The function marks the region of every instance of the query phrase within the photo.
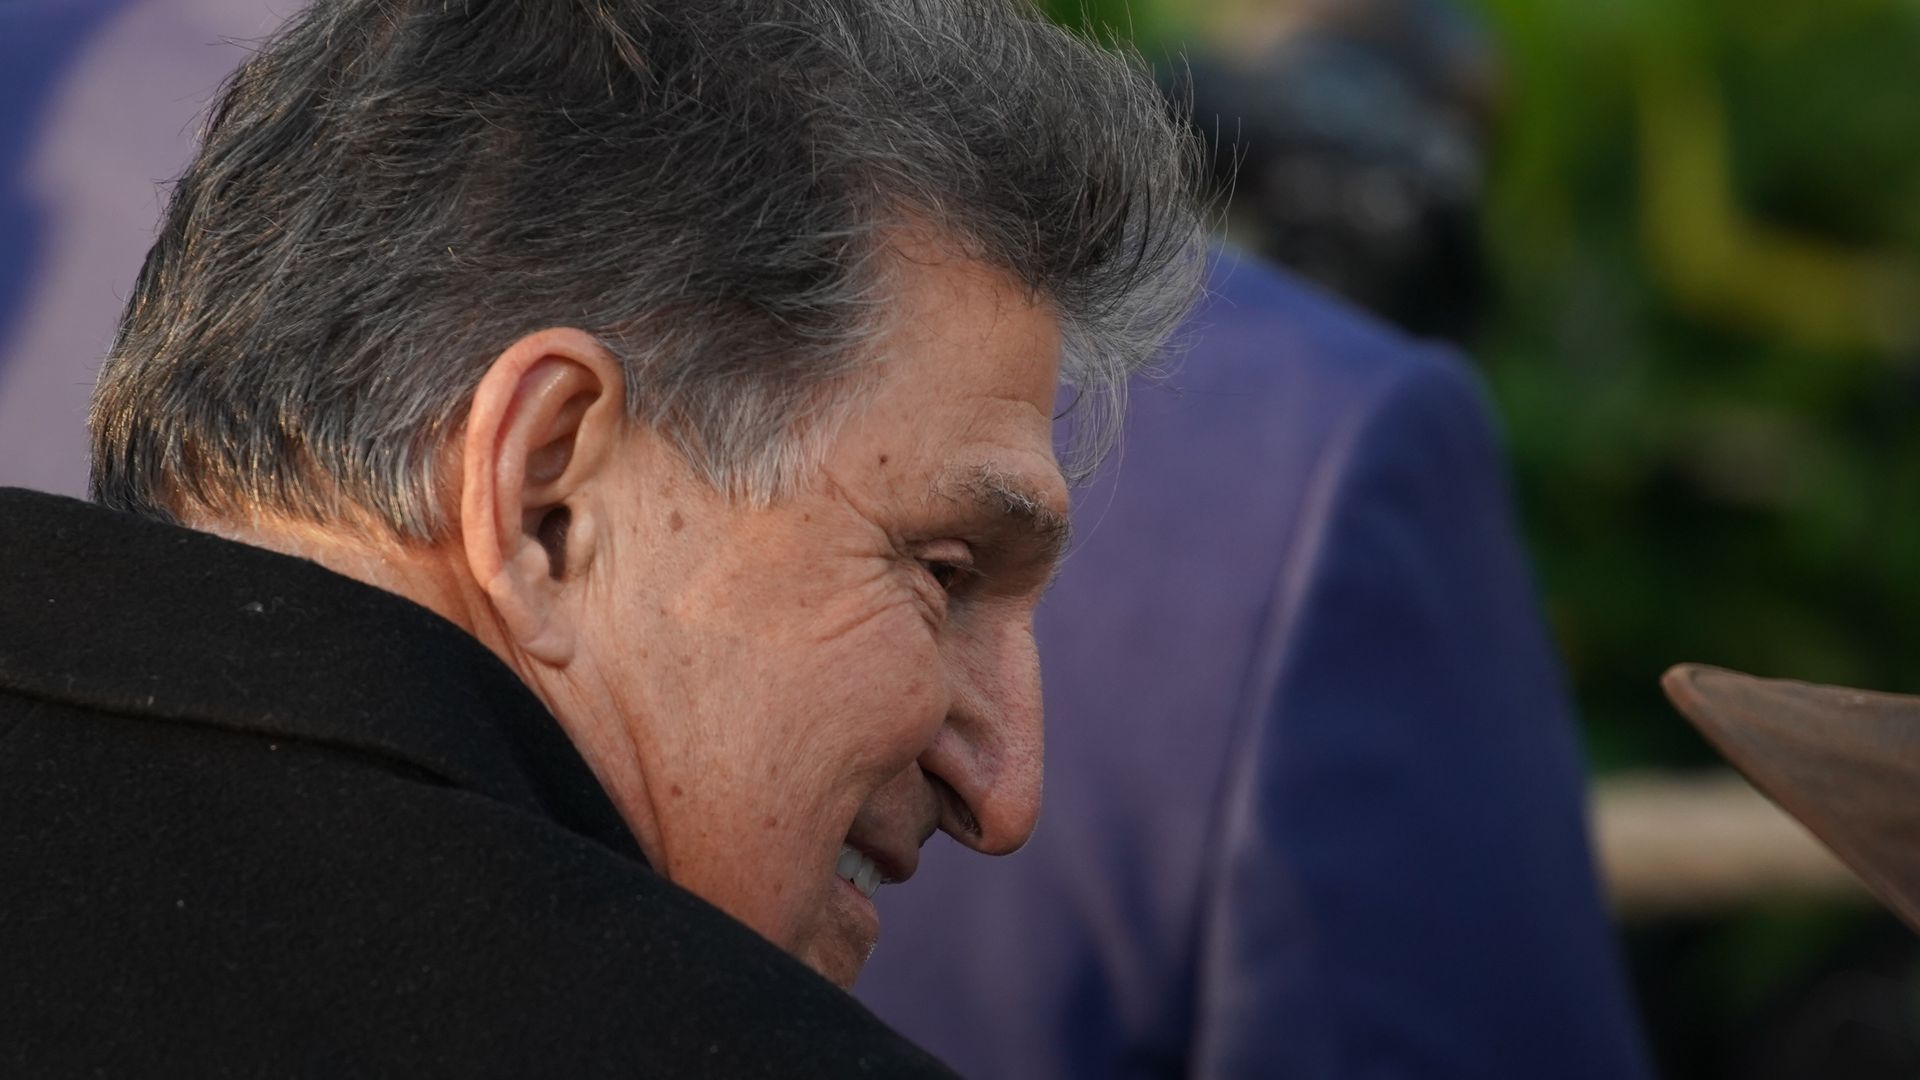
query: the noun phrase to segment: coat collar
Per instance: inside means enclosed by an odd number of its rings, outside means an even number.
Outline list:
[[[58,496],[0,488],[0,690],[135,718],[191,724],[352,749],[540,814],[638,860],[640,851],[609,799],[554,718],[509,668],[471,636],[423,607],[304,560]]]

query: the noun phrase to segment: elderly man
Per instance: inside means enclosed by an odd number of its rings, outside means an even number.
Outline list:
[[[339,0],[309,9],[232,79],[161,226],[93,402],[93,491],[101,507],[19,491],[0,501],[0,943],[5,1074],[922,1075],[941,1070],[844,995],[878,936],[874,888],[912,876],[920,844],[938,829],[986,853],[1012,850],[1032,831],[1039,793],[1039,696],[1030,617],[1064,543],[1064,482],[1050,439],[1057,383],[1082,391],[1096,450],[1110,397],[1178,319],[1194,287],[1199,247],[1182,142],[1140,74],[1000,0],[701,0],[697,3]]]

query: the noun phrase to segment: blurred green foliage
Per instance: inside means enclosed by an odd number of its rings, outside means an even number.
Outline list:
[[[1484,0],[1506,67],[1506,104],[1487,221],[1502,296],[1482,353],[1509,427],[1521,492],[1547,597],[1602,768],[1691,763],[1707,754],[1660,700],[1654,680],[1673,660],[1704,660],[1771,675],[1920,692],[1920,343],[1918,339],[1920,247],[1920,6],[1907,0],[1655,0],[1599,5],[1569,0]]]
[[[1193,6],[1165,0],[1136,3],[1126,0],[1039,0],[1039,6],[1058,22],[1103,39],[1118,37],[1151,52],[1162,46],[1178,46],[1183,38],[1192,28],[1184,16]]]

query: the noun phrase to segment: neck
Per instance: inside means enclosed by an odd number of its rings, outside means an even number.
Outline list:
[[[458,541],[427,545],[411,545],[307,523],[276,520],[191,519],[183,523],[199,531],[313,562],[341,575],[409,599],[443,617],[482,643],[542,700],[606,790],[651,863],[664,873],[668,870],[653,810],[629,730],[606,707],[593,707],[599,697],[561,672],[543,676],[511,643],[484,590],[473,579]]]
[[[227,539],[313,562],[336,573],[409,599],[459,626],[499,655],[499,643],[484,631],[475,589],[463,585],[447,550],[441,545],[407,545],[398,541],[345,534],[319,525],[275,520],[202,519],[185,521],[189,527]]]

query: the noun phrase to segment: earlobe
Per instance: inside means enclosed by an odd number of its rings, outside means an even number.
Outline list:
[[[623,424],[623,382],[618,365],[591,335],[575,329],[551,329],[521,338],[496,358],[476,389],[466,423],[461,460],[461,541],[469,574],[492,608],[499,626],[516,646],[543,662],[562,667],[574,653],[574,599],[592,562],[599,528],[596,495]]]

